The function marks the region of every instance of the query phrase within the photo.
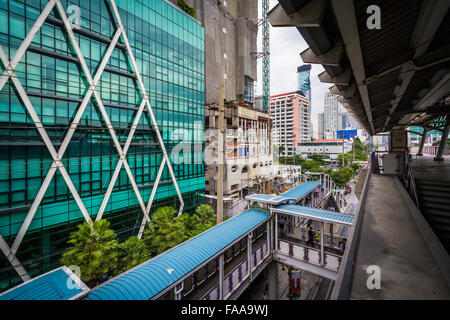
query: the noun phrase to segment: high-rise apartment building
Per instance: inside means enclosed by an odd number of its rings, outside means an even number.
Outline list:
[[[151,211],[165,203],[180,208],[180,195],[184,201],[184,210],[195,207],[202,199],[205,184],[202,148],[191,148],[192,152],[183,153],[184,162],[177,162],[171,154],[175,145],[174,136],[184,132],[183,141],[193,145],[203,143],[205,77],[204,27],[194,19],[164,0],[120,1],[83,0],[75,2],[61,1],[63,8],[57,7],[54,1],[0,1],[0,41],[3,66],[11,61],[14,72],[6,82],[0,80],[0,244],[3,253],[0,257],[0,291],[57,267],[70,233],[80,223],[101,217],[109,221],[121,240],[139,232],[152,191],[157,189]],[[38,32],[30,38],[31,43],[23,42],[37,20]],[[69,10],[68,5],[81,6],[79,23],[73,18],[74,6]],[[164,145],[170,158],[163,153]]]
[[[324,139],[336,139],[337,131],[339,127],[338,122],[338,104],[337,97],[338,96],[326,91],[324,99]]]
[[[299,144],[301,142],[306,142],[311,140],[310,127],[311,120],[310,105],[306,97],[304,96],[302,91],[296,91],[292,92],[271,96],[270,103],[270,114],[272,118],[273,128],[273,146],[284,147],[284,155],[291,155],[295,153],[295,149]]]

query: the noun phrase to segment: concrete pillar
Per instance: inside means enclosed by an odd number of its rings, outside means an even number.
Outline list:
[[[324,222],[320,222],[320,247],[321,263],[322,268],[324,265]]]
[[[271,239],[270,228],[270,222],[269,220],[266,224],[266,240],[268,252],[270,252],[271,248],[270,239]]]
[[[420,144],[419,149],[417,153],[417,156],[423,156],[423,149],[426,138],[426,135],[429,130],[428,128],[424,128],[423,134],[422,135]]]
[[[278,300],[279,298],[279,293],[278,295],[279,287],[279,279],[278,275],[279,271],[279,264],[274,261],[267,266],[268,276],[268,296],[269,300]]]
[[[443,155],[444,150],[446,145],[450,129],[450,116],[447,116],[447,120],[446,123],[441,139],[438,150],[437,155],[434,159],[434,161],[442,161],[444,160]]]
[[[223,295],[224,289],[223,291],[224,285],[224,256],[222,253],[219,257],[219,291],[218,300],[223,300]]]
[[[250,280],[252,280],[253,279],[252,274],[253,263],[252,244],[252,233],[250,233],[247,237],[247,259],[249,268],[248,271],[249,272]]]
[[[274,215],[274,226],[275,232],[274,243],[275,241],[274,246],[275,250],[277,250],[279,249],[278,244],[278,215],[276,212]]]

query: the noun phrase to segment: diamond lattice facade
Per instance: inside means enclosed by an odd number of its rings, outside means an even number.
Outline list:
[[[0,291],[56,267],[69,235],[78,223],[90,219],[107,218],[121,240],[142,231],[144,216],[164,203],[186,211],[201,202],[205,183],[202,148],[193,146],[203,143],[204,112],[204,29],[197,21],[164,0],[120,1],[87,0],[73,1],[58,0],[21,2],[0,0],[1,77],[0,82],[0,246],[3,252],[0,256]],[[192,147],[190,152],[183,151],[181,163],[172,159],[171,151],[180,141],[180,133]]]

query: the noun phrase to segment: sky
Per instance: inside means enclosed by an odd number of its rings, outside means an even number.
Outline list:
[[[300,56],[301,52],[308,48],[307,44],[303,39],[301,35],[295,27],[284,27],[274,28],[270,25],[270,71],[270,80],[271,95],[293,91],[297,90],[297,66],[304,64]],[[323,66],[316,64],[312,64],[312,69],[310,74],[312,101],[312,120],[314,131],[314,137],[317,137],[318,123],[317,114],[323,111],[323,104],[325,92],[329,92],[329,88],[333,84],[325,83],[321,83],[318,78],[318,74],[324,71]],[[258,59],[258,80],[255,89],[257,95],[261,95],[262,91],[262,59]],[[258,34],[258,51],[261,52],[262,42],[262,28],[260,28]],[[270,0],[270,10],[279,2],[277,0]],[[259,14],[261,17],[261,0],[259,0]]]

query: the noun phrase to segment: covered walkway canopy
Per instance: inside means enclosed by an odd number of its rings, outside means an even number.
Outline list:
[[[296,202],[300,200],[305,196],[315,189],[321,185],[318,182],[308,181],[284,193],[279,196],[264,194],[253,194],[246,197],[245,199],[251,201],[255,201],[259,203],[277,205],[288,202]]]
[[[297,205],[282,205],[277,207],[271,208],[271,213],[279,213],[308,218],[319,221],[344,225],[352,226],[354,216],[350,214],[336,212],[327,210],[319,209]]]
[[[73,300],[81,298],[89,292],[89,288],[73,273],[67,268],[67,267],[63,266],[37,277],[25,282],[22,284],[0,294],[0,300]]]
[[[237,240],[259,226],[270,218],[270,214],[262,210],[252,209],[240,214],[163,253],[93,289],[88,298],[92,300],[148,300],[153,298],[165,289],[175,284],[180,280],[191,273],[200,266],[214,257]]]

